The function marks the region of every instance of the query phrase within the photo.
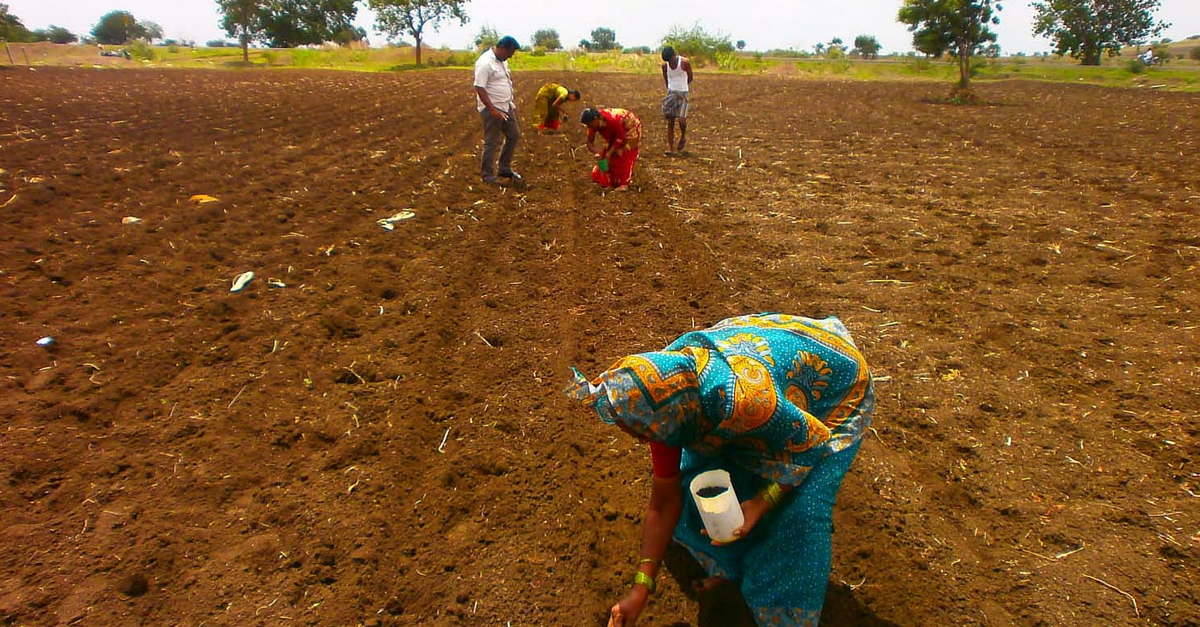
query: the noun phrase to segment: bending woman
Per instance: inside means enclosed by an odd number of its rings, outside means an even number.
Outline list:
[[[632,111],[616,108],[588,108],[581,113],[581,121],[587,128],[586,144],[589,150],[593,152],[599,163],[592,171],[592,179],[602,187],[611,187],[620,190],[627,190],[631,180],[632,172],[638,158],[642,133],[642,125],[640,119]],[[600,135],[608,145],[598,152],[595,147],[595,135]]]
[[[595,412],[599,418],[649,443],[654,477],[643,529],[640,558],[631,589],[611,610],[611,626],[632,627],[655,589],[658,570],[671,538],[688,549],[709,574],[709,586],[723,579],[737,583],[759,626],[813,627],[819,622],[831,568],[832,511],[839,487],[859,448],[875,404],[869,368],[843,324],[834,317],[818,320],[779,314],[758,314],[727,319],[708,329],[684,334],[663,350],[626,357],[590,381],[577,372],[567,394]],[[708,539],[694,501],[684,498],[685,486],[699,473],[717,468],[729,471],[746,520],[725,545]]]
[[[565,103],[571,101],[578,101],[581,97],[581,93],[576,90],[570,90],[559,84],[551,82],[542,86],[536,94],[533,110],[533,124],[539,131],[552,132],[559,130],[560,120],[565,118],[564,112],[562,108]]]

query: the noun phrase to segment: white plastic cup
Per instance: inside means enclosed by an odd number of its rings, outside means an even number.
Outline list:
[[[720,542],[729,542],[735,540],[733,532],[744,524],[744,518],[738,498],[735,492],[728,471],[717,469],[701,473],[692,480],[689,487],[706,529],[710,538]]]

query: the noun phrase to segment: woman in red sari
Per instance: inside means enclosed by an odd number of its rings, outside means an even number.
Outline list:
[[[639,118],[629,110],[617,108],[588,108],[581,113],[581,121],[587,128],[587,146],[601,162],[592,170],[592,179],[601,186],[614,188],[619,191],[628,190],[633,169],[639,154],[642,126]],[[595,145],[595,135],[599,135],[608,143],[605,148],[597,152]]]

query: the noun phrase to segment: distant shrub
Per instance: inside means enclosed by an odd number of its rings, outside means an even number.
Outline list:
[[[707,33],[698,23],[689,29],[675,26],[663,37],[662,44],[672,46],[677,54],[691,58],[697,61],[718,62],[718,54],[732,52],[734,47],[727,35]]]
[[[278,53],[273,51],[267,50],[262,53],[262,56],[265,61],[267,65],[271,65],[275,63],[278,59]]]
[[[443,66],[451,66],[460,67],[471,66],[475,63],[475,58],[473,54],[466,52],[450,52],[437,64]]]
[[[766,57],[787,58],[808,58],[812,56],[812,53],[806,50],[782,49],[771,49],[765,52]]]
[[[739,69],[740,65],[740,60],[737,54],[729,52],[718,52],[716,56],[717,65],[719,69],[729,71],[735,71]]]
[[[1193,60],[1200,61],[1200,46],[1196,46],[1198,47],[1193,47],[1189,50],[1188,54],[1188,58]]]
[[[1145,72],[1147,68],[1146,64],[1140,57],[1136,57],[1127,62],[1127,70],[1134,74],[1141,74]]]
[[[126,49],[131,56],[135,59],[152,61],[155,57],[155,51],[146,40],[137,40],[130,44]]]
[[[325,61],[325,56],[321,51],[304,49],[294,49],[291,54],[291,65],[294,67],[317,67],[327,65]]]

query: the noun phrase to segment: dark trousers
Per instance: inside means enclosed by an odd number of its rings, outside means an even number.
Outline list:
[[[480,167],[480,175],[485,178],[495,175],[494,167],[497,149],[500,148],[498,168],[501,176],[509,175],[513,172],[512,161],[521,133],[515,110],[509,109],[507,121],[503,121],[491,115],[489,109],[485,109],[479,113],[483,129],[484,139],[484,144]],[[504,145],[500,149],[502,137]]]

